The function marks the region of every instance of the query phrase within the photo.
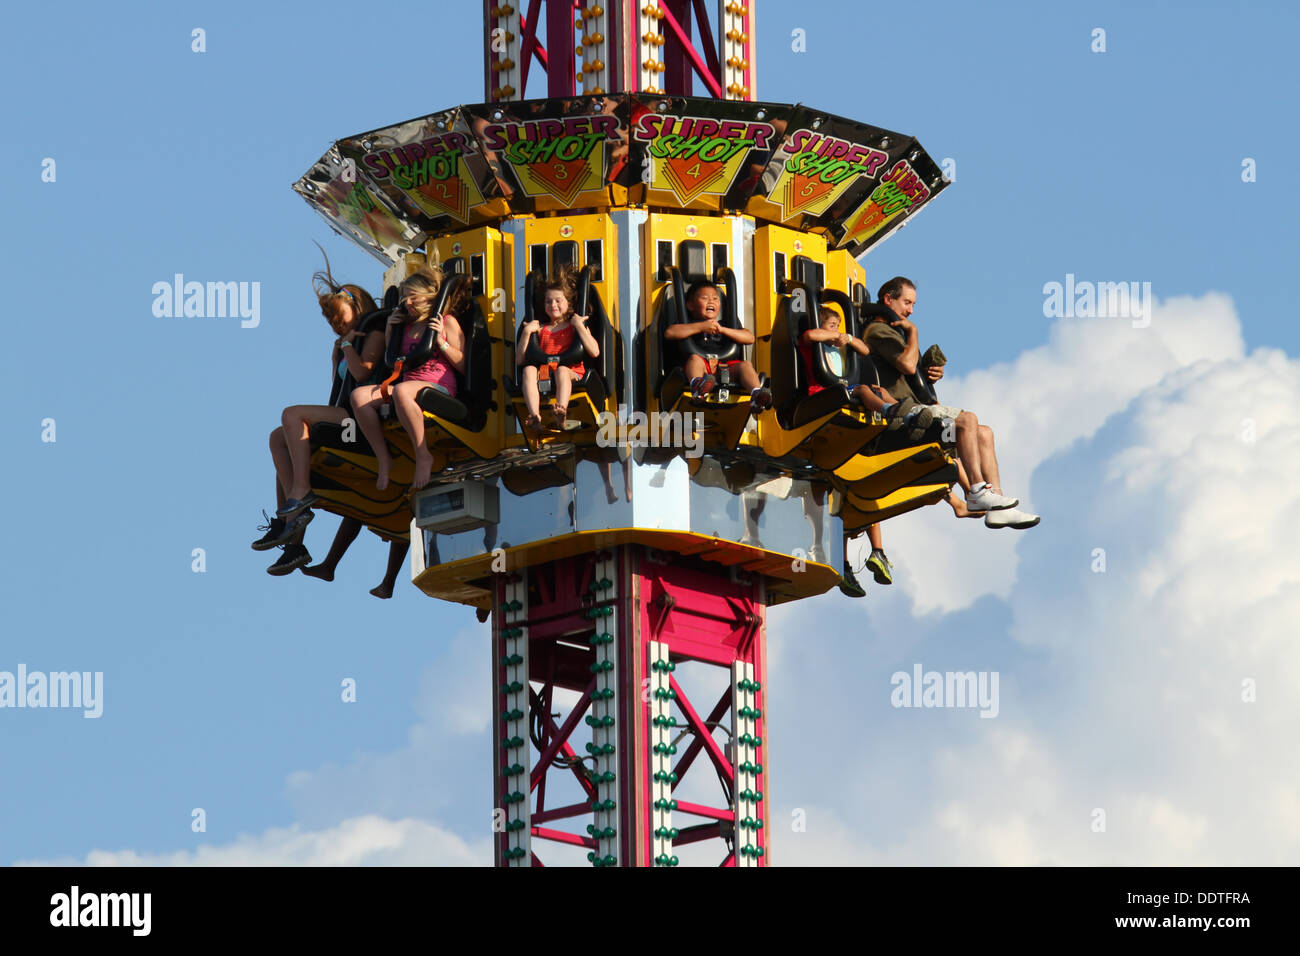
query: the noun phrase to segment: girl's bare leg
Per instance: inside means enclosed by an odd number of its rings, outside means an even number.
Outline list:
[[[956,494],[955,489],[950,489],[947,501],[953,509],[956,518],[975,518],[982,517],[986,512],[973,512],[968,508],[964,499]],[[958,460],[957,465],[959,486],[968,494],[970,490],[970,481],[960,460]]]
[[[288,447],[285,441],[283,427],[277,427],[269,435],[269,446],[276,472],[276,503],[277,509],[283,507],[287,500],[286,488],[292,483],[292,465],[289,455]]]
[[[370,591],[372,595],[384,599],[391,598],[397,578],[409,550],[409,542],[398,540],[392,540],[390,546],[387,567],[385,576],[381,583]]]
[[[382,424],[379,419],[378,408],[383,401],[382,394],[379,386],[362,386],[353,391],[351,401],[358,426],[374,453],[377,460],[377,472],[376,489],[382,491],[387,488],[392,464],[392,459],[383,432]]]
[[[341,521],[326,559],[320,564],[302,568],[304,574],[327,581],[332,581],[338,563],[361,531],[363,526],[359,519],[346,517]]]
[[[540,398],[538,382],[538,370],[536,366],[522,366],[522,377],[523,381],[522,388],[528,415],[525,426],[530,427],[536,424],[540,424]]]
[[[566,366],[557,366],[555,371],[556,377],[555,419],[557,428],[563,431],[567,414],[567,406],[571,395],[574,378],[573,372]]]
[[[393,392],[395,409],[412,442],[415,454],[415,466],[412,487],[416,489],[424,487],[430,479],[433,462],[433,455],[425,445],[425,431],[423,411],[416,402],[415,397],[422,389],[430,387],[430,383],[422,381],[410,381],[400,383],[394,387]]]
[[[284,409],[282,413],[282,432],[289,456],[292,476],[287,489],[287,497],[301,500],[310,490],[310,428],[313,423],[320,422],[342,423],[347,416],[346,410],[335,406],[295,405]]]

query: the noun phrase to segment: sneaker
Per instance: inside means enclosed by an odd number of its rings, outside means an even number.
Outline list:
[[[876,583],[883,585],[892,584],[892,566],[883,551],[873,550],[866,563],[867,569],[871,570]]]
[[[703,400],[706,395],[713,390],[717,379],[712,375],[707,374],[694,380],[691,385],[692,397],[697,401]]]
[[[315,504],[320,498],[310,490],[302,499],[288,499],[285,504],[277,510],[276,515],[281,518],[288,519],[294,517],[303,510]]]
[[[258,530],[267,532],[251,544],[252,549],[258,551],[268,550],[283,543],[282,538],[286,525],[284,519],[277,517],[269,518],[264,510],[262,515],[268,524],[258,525]]]
[[[751,392],[751,403],[753,410],[760,411],[771,407],[773,402],[771,391],[765,387],[759,387]]]
[[[279,518],[272,519],[280,524],[280,530],[278,535],[271,537],[270,533],[258,543],[265,542],[265,544],[256,550],[264,550],[274,547],[279,547],[291,542],[301,543],[302,537],[307,525],[314,517],[314,513],[310,510],[304,510],[291,519],[287,520]]]
[[[1014,508],[1008,508],[989,512],[985,517],[984,522],[987,528],[1001,528],[1008,527],[1019,530],[1024,530],[1035,526],[1041,521],[1040,516],[1027,513]]]
[[[925,405],[918,408],[910,423],[912,427],[908,437],[914,441],[921,441],[934,422],[941,419],[935,412],[935,406]]]
[[[915,401],[910,397],[905,397],[892,406],[888,420],[887,430],[894,431],[906,424],[909,417],[916,407]]]
[[[847,596],[853,598],[865,598],[866,592],[857,581],[852,568],[850,564],[846,561],[844,565],[841,579],[838,586],[840,591]]]
[[[997,494],[993,492],[986,483],[979,491],[966,496],[966,503],[969,510],[974,511],[989,511],[1014,508],[1020,503],[1018,499]]]
[[[267,573],[276,576],[281,576],[289,574],[298,568],[310,563],[311,557],[307,549],[302,544],[288,544],[283,546],[283,555],[267,569]]]

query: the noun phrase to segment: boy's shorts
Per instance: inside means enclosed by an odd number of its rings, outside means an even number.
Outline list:
[[[714,374],[719,368],[724,366],[729,368],[742,363],[744,360],[736,360],[720,361],[715,358],[704,358],[705,368],[707,374]]]

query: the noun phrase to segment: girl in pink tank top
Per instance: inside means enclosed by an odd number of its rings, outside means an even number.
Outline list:
[[[432,310],[443,281],[443,274],[439,268],[424,267],[407,278],[400,287],[400,305],[388,319],[387,340],[401,335],[401,355],[406,356],[419,346],[427,331],[431,329],[436,333],[436,342],[430,355],[413,368],[404,367],[401,381],[392,387],[393,406],[413,446],[415,467],[411,482],[412,488],[421,488],[429,482],[434,458],[425,441],[424,410],[416,403],[419,393],[431,386],[454,398],[457,390],[456,375],[466,371],[467,347],[464,335],[453,313],[457,310],[457,303],[447,302],[445,315],[434,315]],[[381,386],[369,386],[353,391],[352,402],[358,426],[374,452],[377,462],[376,488],[381,491],[387,488],[392,467],[392,457],[379,416],[379,408],[385,401]]]
[[[456,397],[457,385],[453,366],[446,359],[441,346],[442,336],[440,336],[434,357],[416,368],[403,369],[402,382],[415,381],[424,382],[440,388],[449,396]],[[408,354],[413,350],[424,334],[426,322],[408,324],[403,335],[402,354]],[[447,314],[442,317],[444,329],[448,321],[455,323],[455,316]]]

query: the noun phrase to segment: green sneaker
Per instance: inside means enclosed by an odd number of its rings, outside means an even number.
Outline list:
[[[871,570],[876,583],[883,585],[892,585],[891,565],[883,551],[873,549],[871,554],[866,563],[867,569]]]
[[[846,561],[844,565],[841,580],[838,586],[840,591],[845,595],[852,598],[865,598],[866,592],[857,581],[850,563]]]

